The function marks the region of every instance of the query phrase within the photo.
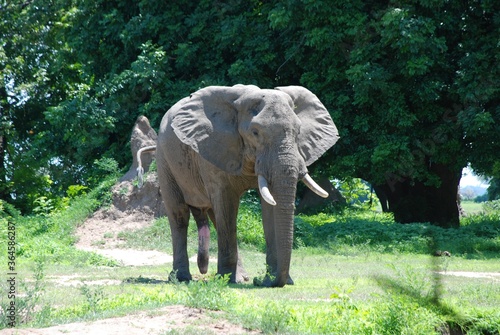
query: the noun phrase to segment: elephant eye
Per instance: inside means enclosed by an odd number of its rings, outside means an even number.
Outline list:
[[[254,129],[252,129],[251,132],[256,138],[257,136],[258,138],[259,134],[258,130]]]

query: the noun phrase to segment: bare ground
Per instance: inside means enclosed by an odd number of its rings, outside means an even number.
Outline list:
[[[153,335],[167,334],[173,331],[182,334],[182,330],[189,328],[191,333],[208,334],[257,334],[259,333],[249,331],[239,326],[234,325],[224,320],[211,318],[204,310],[190,308],[182,306],[168,306],[154,311],[142,312],[121,317],[111,318],[89,322],[79,322],[38,329],[8,329],[0,331],[0,334],[11,335],[48,335],[61,334],[84,335],[88,334],[97,335],[142,335],[146,334]]]

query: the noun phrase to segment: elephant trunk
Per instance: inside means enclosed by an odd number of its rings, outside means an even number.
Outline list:
[[[273,193],[277,204],[274,208],[274,218],[276,254],[276,267],[274,275],[276,278],[273,286],[283,287],[286,284],[292,284],[289,273],[293,243],[294,218],[296,185],[298,179],[295,177],[285,177],[273,179]]]

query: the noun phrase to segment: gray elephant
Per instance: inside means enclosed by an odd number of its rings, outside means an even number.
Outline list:
[[[322,197],[329,195],[309,177],[306,167],[315,161],[339,139],[338,132],[327,110],[315,95],[303,87],[294,86],[263,89],[250,85],[237,85],[232,87],[211,86],[199,90],[175,104],[163,117],[158,135],[156,159],[161,192],[166,208],[172,234],[173,248],[173,272],[181,282],[191,280],[187,250],[187,230],[190,213],[194,216],[198,229],[198,266],[201,273],[206,273],[208,266],[209,218],[216,227],[218,242],[218,275],[230,274],[230,282],[239,282],[247,278],[238,256],[236,223],[240,197],[246,190],[259,187],[266,244],[267,273],[263,279],[254,279],[254,285],[278,287],[293,283],[289,273],[292,249],[294,206],[297,181],[301,178],[309,188]]]

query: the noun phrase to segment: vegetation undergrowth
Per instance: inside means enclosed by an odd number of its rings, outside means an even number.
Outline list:
[[[469,258],[497,258],[500,252],[500,213],[482,213],[471,217],[467,217],[462,220],[462,227],[455,229],[447,229],[425,223],[401,224],[395,223],[390,215],[372,212],[346,211],[340,216],[321,214],[310,216],[297,216],[295,222],[295,244],[299,246],[315,247],[320,246],[334,253],[350,253],[354,251],[373,251],[387,253],[403,253],[432,254],[438,251],[448,251],[454,255]]]
[[[34,261],[41,259],[51,263],[78,263],[94,265],[113,265],[114,263],[96,254],[79,251],[72,246],[75,242],[74,231],[84,220],[100,206],[110,202],[111,198],[109,189],[116,181],[115,177],[107,179],[89,193],[77,196],[70,200],[67,207],[49,212],[39,209],[43,214],[23,216],[12,207],[0,201],[0,220],[4,223],[10,222],[15,225],[16,239],[16,252],[17,260],[21,262],[28,260]],[[0,229],[0,244],[7,243],[7,224],[1,224]]]

